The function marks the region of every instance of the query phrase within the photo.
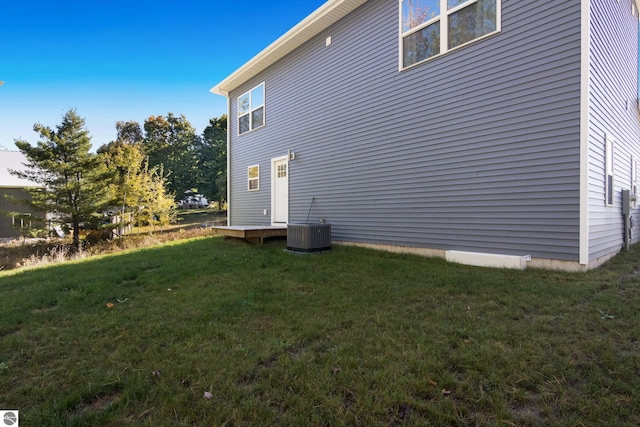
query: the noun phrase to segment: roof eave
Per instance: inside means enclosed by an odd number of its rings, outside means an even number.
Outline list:
[[[368,0],[329,0],[310,15],[291,29],[209,91],[213,93],[224,96],[228,96],[230,92],[294,50],[367,1]]]

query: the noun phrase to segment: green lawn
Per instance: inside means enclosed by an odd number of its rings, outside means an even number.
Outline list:
[[[284,253],[284,242],[276,240],[260,246],[215,237],[176,242],[153,248],[31,270],[0,272],[0,409],[19,409],[21,426],[89,426],[93,425],[204,426],[354,426],[432,425],[437,426],[640,426],[640,247],[633,248],[587,275],[535,270],[511,271],[452,265],[440,260],[339,246],[327,253],[303,256]]]

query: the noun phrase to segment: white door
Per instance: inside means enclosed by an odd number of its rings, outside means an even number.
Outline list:
[[[271,160],[272,167],[271,169],[272,177],[271,181],[272,195],[272,211],[271,220],[273,225],[283,225],[287,224],[288,220],[288,156],[277,158]]]

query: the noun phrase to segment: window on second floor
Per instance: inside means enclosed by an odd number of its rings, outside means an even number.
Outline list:
[[[238,97],[237,102],[238,126],[238,133],[242,134],[261,127],[265,125],[265,84],[261,82],[261,84]]]
[[[501,0],[400,0],[401,38],[401,68],[405,68],[438,55],[490,34],[500,31],[500,16]]]

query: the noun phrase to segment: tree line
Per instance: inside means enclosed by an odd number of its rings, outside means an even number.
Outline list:
[[[92,152],[91,139],[84,120],[74,109],[69,109],[56,129],[35,123],[34,130],[40,135],[36,147],[23,140],[16,140],[15,144],[27,159],[24,170],[9,172],[40,185],[27,189],[31,198],[19,202],[29,206],[32,211],[49,215],[50,220],[72,233],[73,247],[80,247],[80,228],[92,230],[110,230],[132,224],[165,224],[176,218],[176,201],[196,192],[222,205],[226,197],[226,139],[227,117],[212,118],[201,136],[197,134],[184,115],[149,116],[142,125],[134,121],[120,121],[116,123],[117,138]]]

